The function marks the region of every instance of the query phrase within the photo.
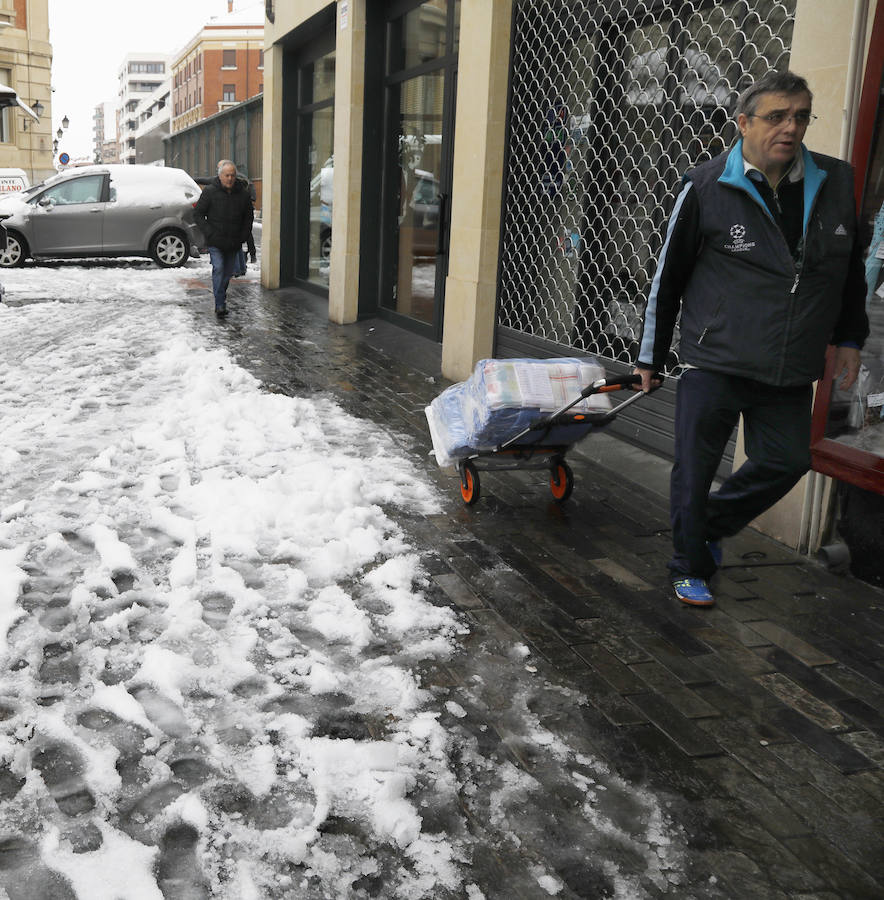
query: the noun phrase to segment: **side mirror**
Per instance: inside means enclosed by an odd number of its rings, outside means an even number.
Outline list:
[[[45,208],[50,207],[54,205],[54,201],[49,197],[44,196],[38,201],[38,205]]]

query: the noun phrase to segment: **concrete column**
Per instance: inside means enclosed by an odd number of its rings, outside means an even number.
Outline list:
[[[501,205],[505,146],[512,11],[512,0],[462,0],[454,149],[451,228],[443,330],[442,374],[456,382],[468,377],[476,360],[492,354],[501,220]]]
[[[362,141],[363,133],[366,16],[366,0],[339,0],[336,23],[335,94],[334,117],[334,174],[332,224],[333,240],[330,261],[329,294],[329,319],[339,325],[356,321],[358,310],[362,173]]]
[[[280,287],[280,241],[282,142],[283,93],[282,89],[283,49],[278,45],[265,46],[264,67],[262,192],[262,236],[261,281],[264,288],[273,289]]]

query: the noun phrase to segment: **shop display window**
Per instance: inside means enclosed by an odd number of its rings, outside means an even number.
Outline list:
[[[884,127],[884,80],[882,76],[882,54],[879,47],[877,53],[870,53],[857,132],[854,160],[859,186],[859,229],[865,250],[866,307],[870,323],[870,334],[862,353],[862,364],[857,384],[848,391],[840,391],[830,352],[825,374],[818,387],[814,411],[813,448],[814,469],[865,489],[884,494]]]

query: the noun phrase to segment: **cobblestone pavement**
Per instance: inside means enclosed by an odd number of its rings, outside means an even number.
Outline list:
[[[464,685],[471,676],[469,642],[526,643],[549,680],[584,693],[590,703],[571,714],[571,726],[618,775],[668,798],[668,811],[685,829],[690,849],[691,896],[759,898],[868,898],[884,896],[882,821],[884,745],[884,594],[874,587],[833,573],[753,531],[728,542],[714,610],[694,610],[681,606],[670,593],[665,568],[669,545],[665,496],[645,486],[640,466],[625,477],[616,454],[600,462],[578,447],[570,458],[575,474],[575,493],[562,507],[551,501],[546,475],[535,471],[483,473],[482,498],[475,507],[463,507],[455,478],[434,464],[423,408],[446,384],[439,373],[439,347],[377,320],[341,327],[326,322],[324,301],[296,290],[264,291],[253,284],[234,284],[230,294],[231,317],[221,325],[211,315],[207,284],[193,283],[192,294],[198,327],[273,391],[291,394],[329,393],[348,411],[385,424],[407,447],[447,499],[443,514],[404,522],[434,579],[437,599],[463,612],[474,626],[464,655],[443,670],[423,673],[430,684]],[[467,721],[504,762],[532,774],[533,757],[508,741],[505,700],[482,707],[488,722]],[[609,896],[601,866],[565,879],[572,896]],[[507,866],[506,851],[490,847],[486,867]],[[550,828],[566,797],[548,794]]]

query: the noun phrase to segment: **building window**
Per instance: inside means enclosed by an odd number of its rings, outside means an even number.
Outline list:
[[[8,107],[0,110],[0,142],[12,142],[12,117],[13,113],[12,108]],[[0,82],[6,85],[12,85],[11,70],[7,69],[0,69]]]
[[[259,51],[259,57],[258,68],[259,68],[263,69],[264,65],[264,50],[262,49],[260,50]]]
[[[236,68],[236,49],[223,50],[222,67],[225,68]]]
[[[128,69],[128,73],[139,73],[164,74],[165,70],[165,64],[161,62],[129,62]]]
[[[235,102],[236,98],[236,86],[233,84],[224,84],[223,89],[222,102]]]

